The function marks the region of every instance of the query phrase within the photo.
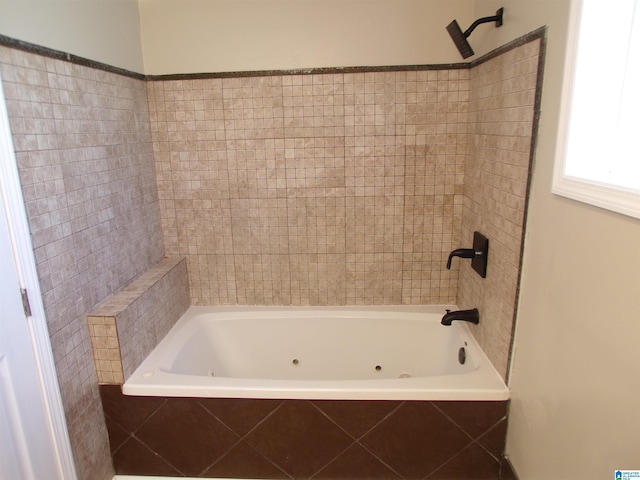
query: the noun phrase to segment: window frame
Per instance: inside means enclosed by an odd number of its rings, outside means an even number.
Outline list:
[[[551,193],[629,216],[640,219],[640,191],[624,187],[570,175],[566,173],[567,155],[573,96],[581,14],[582,0],[572,0],[571,5],[568,29],[567,48],[565,60],[557,145]]]

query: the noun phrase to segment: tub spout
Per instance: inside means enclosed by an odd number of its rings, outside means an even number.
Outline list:
[[[443,325],[450,326],[453,321],[466,321],[475,324],[479,324],[479,312],[477,308],[472,308],[474,309],[464,310],[452,311],[448,309],[446,311],[447,313],[442,317],[441,324]]]

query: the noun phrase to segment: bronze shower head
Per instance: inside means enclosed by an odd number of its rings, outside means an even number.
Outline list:
[[[467,39],[476,27],[482,23],[495,22],[495,26],[498,27],[502,26],[503,22],[503,16],[504,8],[501,8],[497,11],[495,16],[481,18],[477,20],[463,33],[455,18],[446,28],[459,51],[463,58],[467,58],[475,54]]]

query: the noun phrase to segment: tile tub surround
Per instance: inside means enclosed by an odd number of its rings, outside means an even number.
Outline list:
[[[188,259],[193,305],[231,304],[284,305],[440,304],[455,302],[457,272],[443,269],[448,252],[460,242],[464,169],[467,147],[468,69],[291,75],[151,81],[147,84],[165,247],[169,255],[185,255]]]
[[[225,478],[322,479],[437,479],[466,478],[499,479],[502,467],[508,402],[307,401],[299,400],[203,399],[123,396],[119,386],[102,385],[101,391],[116,472],[126,474]]]
[[[122,384],[165,336],[190,305],[186,259],[178,257],[169,257],[162,260],[141,275],[120,291],[109,297],[87,315],[99,384]]]
[[[265,135],[257,140],[274,141],[273,148],[257,149],[250,132],[270,129],[268,110],[256,111],[263,99],[244,86],[248,78],[203,79],[198,85],[235,80],[231,98],[199,98],[176,80],[133,78],[102,65],[74,64],[78,59],[63,53],[9,44],[0,37],[0,64],[52,345],[77,468],[80,479],[110,479],[112,472],[85,313],[164,256],[153,155],[156,148],[157,184],[162,193],[164,239],[173,254],[180,252],[188,256],[192,295],[205,303],[259,303],[324,304],[331,299],[337,304],[360,303],[426,303],[458,297],[461,305],[472,295],[484,302],[480,285],[457,283],[457,273],[442,271],[443,254],[466,243],[475,227],[462,217],[470,199],[462,199],[458,178],[467,163],[470,130],[455,132],[463,160],[461,164],[447,139],[470,107],[470,91],[458,85],[460,109],[454,122],[438,70],[406,69],[407,79],[437,75],[436,124],[432,124],[434,112],[421,110],[422,98],[396,80],[400,109],[380,109],[381,87],[375,78],[404,72],[334,72],[336,76],[367,75],[354,92],[360,103],[344,121],[356,136],[338,137],[340,110],[328,105],[300,105],[306,96],[329,98],[330,84],[304,85],[305,76],[291,75],[291,95],[282,98],[283,116],[274,115],[272,121],[285,120],[285,107],[298,109],[286,116],[288,130],[297,129],[284,145]],[[480,334],[481,344],[499,370],[505,363],[512,323],[500,320],[496,331]],[[344,188],[359,189],[357,195],[338,197],[342,184],[326,171],[329,167],[340,173],[341,164],[306,165],[308,156],[327,162],[340,156],[342,146],[357,149],[353,165],[345,163]],[[391,113],[400,118],[406,121],[395,124],[397,134],[409,143],[405,171],[386,155],[391,146]],[[273,149],[276,160],[276,189],[263,189],[268,168],[246,168],[244,162]],[[232,180],[241,189],[261,185],[261,193],[213,196],[207,184]],[[455,187],[443,193],[433,178],[444,170]],[[500,293],[501,319],[514,315],[507,295]],[[304,163],[291,171],[291,154],[302,148]],[[297,194],[285,204],[268,196],[287,194],[289,187]],[[377,161],[364,165],[362,152],[375,153]],[[322,195],[302,197],[299,192],[314,193],[308,188],[324,188]],[[499,182],[496,195],[510,194],[507,183]],[[225,101],[230,110],[212,108],[211,101]],[[167,97],[157,91],[166,84],[176,90]],[[191,229],[179,231],[174,213]],[[469,69],[457,73],[468,88]],[[203,118],[210,123],[212,111],[216,125],[202,130]],[[221,166],[220,180],[213,172],[213,159]],[[400,185],[404,187],[402,216],[399,210]],[[226,142],[237,142],[231,153],[229,164]],[[492,59],[472,63],[470,73]],[[149,106],[153,117],[153,140],[149,128]],[[263,232],[279,233],[265,243]],[[232,222],[232,207],[243,211]],[[195,153],[184,145],[199,141]],[[393,186],[395,195],[378,194]],[[211,243],[211,232],[224,233]],[[302,78],[303,85],[294,85],[292,80]],[[466,263],[460,263],[463,281]],[[198,216],[192,205],[201,205]],[[424,129],[424,115],[431,115]]]
[[[465,167],[462,227],[463,247],[471,244],[474,230],[478,230],[490,239],[489,260],[486,280],[473,272],[469,261],[459,260],[458,295],[456,304],[463,308],[479,307],[482,317],[492,321],[482,321],[472,332],[497,370],[506,377],[517,300],[526,211],[526,206],[539,104],[536,100],[540,94],[543,53],[541,37],[531,41],[506,51],[472,68],[470,72],[469,126],[469,153]]]
[[[144,81],[37,54],[0,46],[0,66],[15,150],[54,359],[78,475],[80,480],[107,480],[113,477],[113,469],[98,388],[86,315],[100,302],[161,259],[164,255],[145,85]]]
[[[169,253],[188,257],[193,305],[231,304],[286,305],[420,304],[453,303],[465,308],[479,307],[485,320],[473,332],[499,372],[506,378],[516,301],[538,97],[541,85],[539,75],[545,29],[540,29],[471,64],[469,71],[457,69],[196,79],[158,80],[147,83],[165,247]],[[475,229],[490,238],[488,277],[483,280],[470,269],[470,262],[456,259],[450,272],[444,268],[449,251],[470,246]]]

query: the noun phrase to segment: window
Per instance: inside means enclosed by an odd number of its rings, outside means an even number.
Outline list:
[[[572,5],[560,132],[553,187],[554,193],[635,217],[640,219],[640,0],[617,0],[613,3],[600,0],[575,0]]]

